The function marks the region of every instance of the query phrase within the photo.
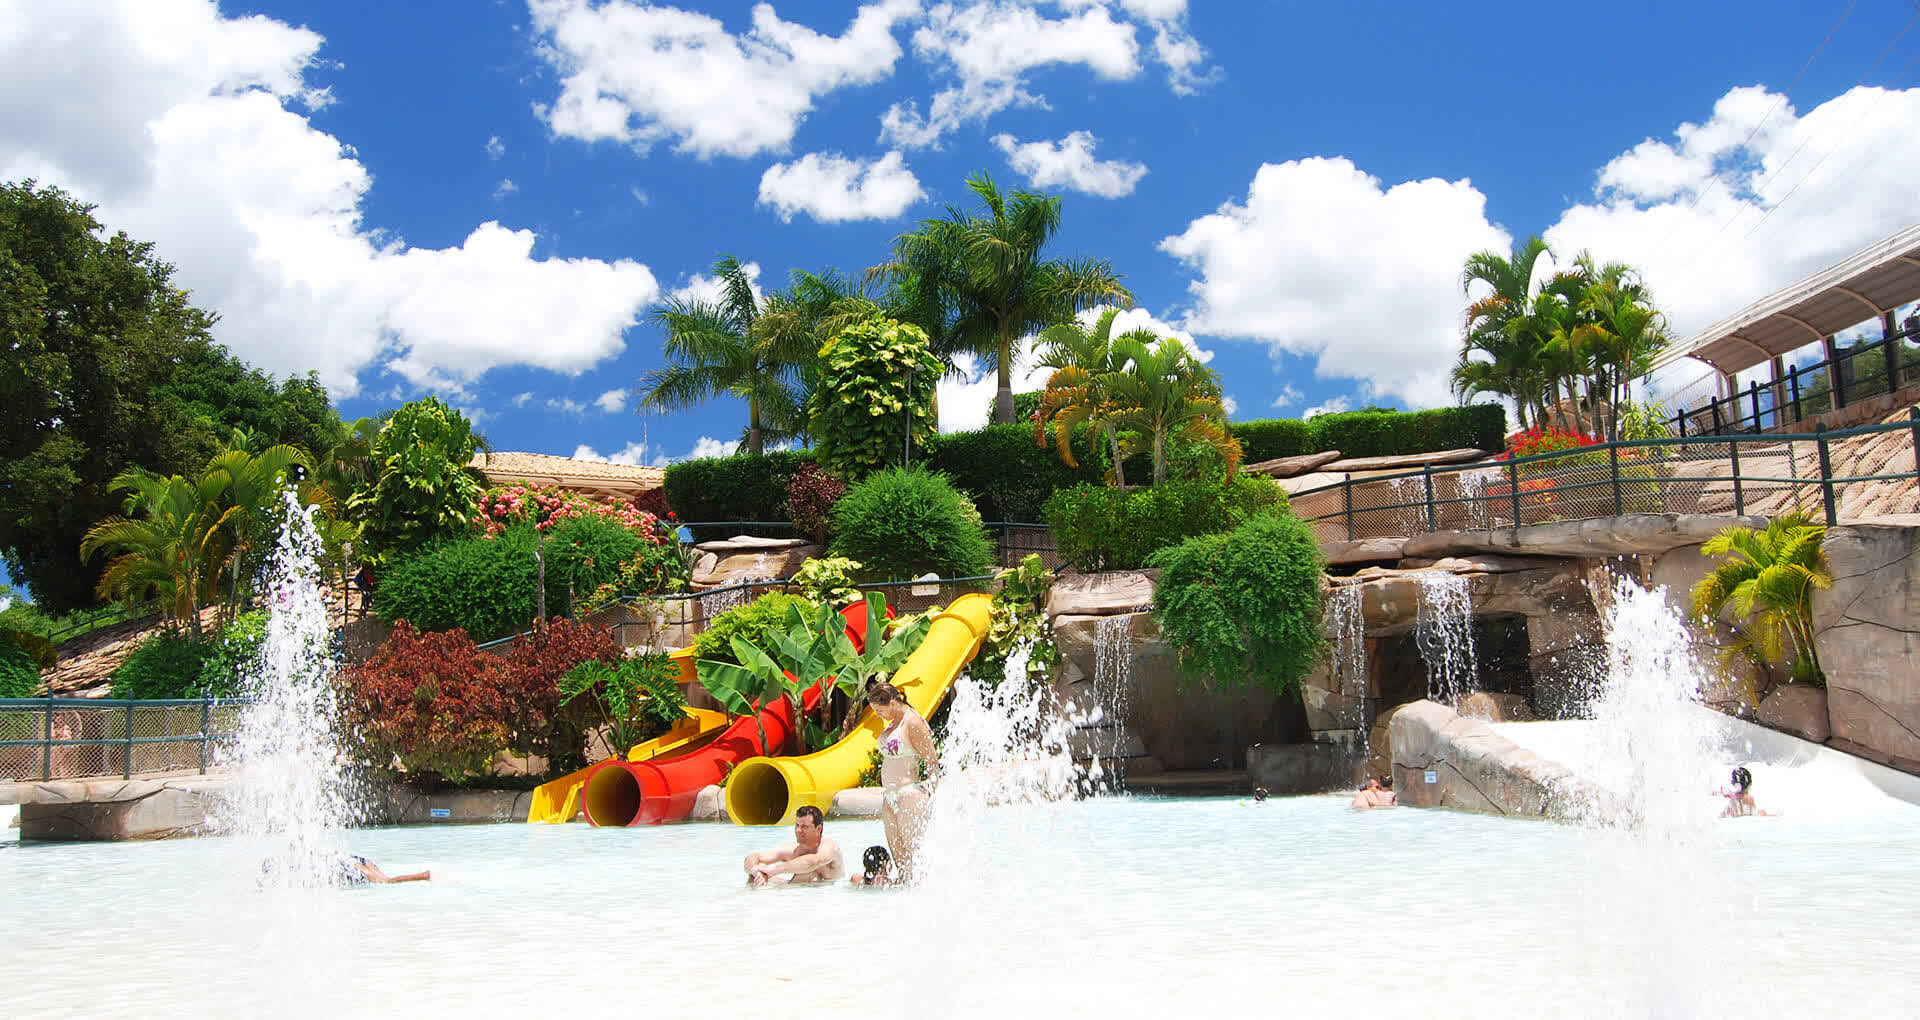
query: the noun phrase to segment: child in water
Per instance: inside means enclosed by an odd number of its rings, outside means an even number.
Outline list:
[[[857,887],[882,888],[897,884],[890,874],[891,856],[887,848],[881,845],[874,845],[866,849],[863,854],[863,871],[850,878],[850,885]]]
[[[1722,813],[1722,818],[1753,816],[1771,816],[1775,813],[1759,809],[1750,791],[1753,781],[1751,771],[1744,767],[1737,767],[1732,770],[1730,777],[1732,788],[1718,791],[1718,795],[1726,798],[1727,803]]]

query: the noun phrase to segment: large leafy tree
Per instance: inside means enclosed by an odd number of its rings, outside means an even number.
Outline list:
[[[674,296],[648,318],[667,332],[663,347],[668,366],[647,373],[640,390],[640,411],[687,409],[726,394],[742,399],[748,406],[745,453],[763,453],[770,422],[799,422],[803,400],[794,387],[797,368],[818,349],[817,341],[808,346],[809,331],[800,329],[756,330],[763,308],[749,275],[736,257],[723,254],[712,267],[721,287],[717,300]]]
[[[919,230],[896,237],[891,260],[870,270],[870,276],[888,280],[907,319],[927,330],[936,354],[946,359],[959,350],[978,354],[995,367],[998,377],[992,421],[1005,424],[1014,420],[1012,373],[1022,338],[1073,317],[1078,311],[1105,303],[1131,306],[1132,296],[1107,260],[1048,258],[1046,252],[1062,223],[1060,197],[1025,191],[1004,194],[984,171],[968,177],[966,183],[981,205],[976,213],[950,205],[946,218],[924,221]]]
[[[75,553],[90,526],[119,509],[109,487],[115,478],[132,467],[164,475],[197,469],[209,451],[210,432],[195,426],[192,413],[160,386],[179,363],[210,357],[213,316],[192,306],[150,244],[120,234],[106,235],[88,207],[59,190],[28,182],[0,185],[0,470],[0,546],[11,568],[45,610],[56,612],[92,605],[101,567],[81,561]]]
[[[812,430],[817,439],[816,457],[823,467],[855,480],[882,466],[906,458],[909,444],[924,447],[938,431],[932,398],[942,367],[928,349],[927,338],[917,327],[881,318],[861,321],[842,330],[821,351],[820,383],[810,402]]]
[[[373,441],[370,456],[376,470],[373,484],[347,497],[348,513],[362,525],[367,559],[377,564],[419,549],[439,539],[464,535],[472,531],[485,478],[470,462],[483,443],[462,413],[431,396],[404,405],[387,420]]]

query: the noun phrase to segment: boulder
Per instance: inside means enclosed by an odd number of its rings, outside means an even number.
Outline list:
[[[1337,449],[1298,456],[1278,458],[1242,466],[1241,470],[1249,473],[1262,474],[1278,479],[1292,477],[1309,472],[1340,459],[1343,455]]]
[[[162,839],[198,835],[208,830],[230,781],[224,776],[197,776],[160,780],[118,779],[33,783],[28,789],[14,790],[19,803],[20,841],[110,841]]]
[[[1365,761],[1355,746],[1326,742],[1280,744],[1257,744],[1246,751],[1248,777],[1251,786],[1264,788],[1272,795],[1307,794],[1350,789],[1361,784],[1360,773]]]
[[[1534,716],[1524,697],[1512,694],[1484,692],[1474,692],[1457,698],[1454,708],[1463,717],[1480,721],[1500,723],[1534,721]]]
[[[810,544],[808,540],[803,538],[776,538],[752,536],[735,536],[731,538],[698,543],[695,547],[701,550],[718,554],[723,556],[743,552],[768,552],[798,548]]]
[[[1361,562],[1385,562],[1401,560],[1405,542],[1403,538],[1384,537],[1350,540],[1331,540],[1319,542],[1327,564],[1345,564]]]
[[[1823,546],[1834,581],[1831,589],[1815,592],[1813,606],[1816,647],[1828,682],[1827,699],[1832,741],[1859,749],[1862,754],[1909,771],[1920,771],[1920,687],[1913,664],[1920,648],[1920,517],[1906,516],[1830,528]]]
[[[1315,471],[1306,474],[1276,479],[1281,488],[1291,495],[1309,490],[1342,483],[1348,477],[1346,473],[1332,473],[1324,471]],[[1332,504],[1324,508],[1315,505],[1311,511],[1299,504],[1294,505],[1295,512],[1305,518],[1340,509],[1340,496],[1338,492],[1320,494]]]
[[[1490,455],[1488,451],[1471,448],[1458,448],[1449,450],[1412,454],[1338,460],[1327,463],[1324,468],[1328,472],[1342,472],[1416,470],[1426,465],[1434,465],[1466,463],[1487,459]]]
[[[879,787],[858,787],[839,791],[833,798],[828,815],[837,818],[867,818],[878,817],[881,813],[883,794]]]
[[[1807,684],[1788,683],[1778,686],[1760,705],[1755,719],[1761,724],[1788,733],[1814,743],[1825,743],[1831,735],[1826,689]]]
[[[1152,604],[1158,572],[1152,570],[1084,573],[1064,570],[1057,576],[1050,590],[1046,607],[1048,615],[1100,616],[1136,612]]]
[[[773,580],[791,577],[805,560],[822,552],[824,547],[789,540],[764,540],[786,543],[778,547],[757,547],[733,551],[716,551],[709,549],[706,554],[716,558],[711,564],[703,557],[691,578],[696,587],[721,587],[751,580]],[[736,543],[746,539],[735,539],[725,543],[710,543],[709,546]]]
[[[696,800],[689,819],[696,821],[725,821],[728,817],[725,804],[724,788],[714,783],[702,788],[696,795]]]
[[[1564,818],[1577,816],[1602,797],[1597,789],[1582,781],[1563,765],[1544,759],[1494,732],[1486,723],[1464,717],[1442,705],[1422,700],[1395,711],[1390,728],[1395,793],[1399,804],[1417,807],[1444,807],[1490,814]]]

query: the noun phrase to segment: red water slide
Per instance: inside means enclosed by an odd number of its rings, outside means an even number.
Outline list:
[[[634,763],[616,756],[599,763],[587,776],[580,791],[587,820],[594,826],[623,827],[683,820],[692,813],[700,789],[718,783],[737,762],[764,754],[759,733],[764,728],[768,745],[782,749],[798,728],[790,699],[782,698],[758,712],[758,724],[753,716],[740,716],[721,736],[698,750],[676,758]],[[857,648],[863,648],[866,630],[866,605],[860,602],[843,610],[849,636]],[[802,713],[814,710],[823,694],[822,685],[817,682],[802,693]]]

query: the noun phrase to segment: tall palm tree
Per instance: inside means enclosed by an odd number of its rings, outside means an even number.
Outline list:
[[[802,349],[793,333],[781,333],[776,343],[754,329],[762,307],[742,264],[732,255],[722,255],[712,267],[721,285],[721,296],[713,302],[691,297],[670,297],[664,307],[650,314],[648,319],[666,330],[664,349],[669,365],[646,374],[641,387],[640,411],[688,409],[720,395],[731,394],[747,402],[746,453],[763,453],[768,417],[801,406],[792,386],[796,364],[811,352]]]
[[[793,357],[793,384],[782,393],[772,394],[763,411],[763,442],[794,441],[808,443],[810,425],[806,407],[809,396],[819,387],[819,351],[840,331],[856,323],[884,315],[884,309],[860,283],[831,268],[818,273],[794,269],[787,289],[767,296],[752,328],[755,341],[766,349],[787,352]]]
[[[1488,249],[1469,256],[1464,265],[1461,280],[1463,292],[1471,293],[1478,284],[1488,291],[1470,303],[1465,314],[1463,347],[1454,374],[1455,392],[1464,398],[1479,393],[1493,393],[1514,399],[1524,428],[1529,422],[1529,411],[1540,411],[1532,419],[1537,422],[1544,418],[1542,347],[1548,342],[1533,314],[1533,279],[1540,257],[1552,255],[1543,239],[1535,235],[1506,255]],[[1468,369],[1470,364],[1481,359],[1476,354],[1495,363],[1492,370]]]
[[[1108,445],[1112,466],[1108,481],[1119,488],[1125,485],[1124,464],[1115,417],[1118,405],[1104,377],[1125,367],[1115,357],[1112,324],[1121,310],[1110,308],[1103,311],[1090,331],[1076,321],[1050,326],[1039,335],[1041,364],[1054,370],[1044,384],[1034,424],[1036,445],[1046,446],[1046,430],[1051,424],[1060,456],[1069,467],[1078,467],[1071,443],[1073,431],[1084,423],[1091,423]],[[1155,339],[1150,332],[1137,331],[1125,334],[1150,345]]]
[[[79,556],[88,560],[101,551],[117,551],[98,581],[97,592],[102,598],[116,599],[129,608],[151,596],[161,599],[164,614],[196,636],[200,633],[200,609],[216,598],[218,580],[228,552],[226,541],[233,510],[219,498],[227,480],[213,474],[193,481],[181,476],[160,476],[137,468],[114,478],[113,490],[128,490],[125,516],[108,517],[91,527],[82,539]]]
[[[304,450],[285,444],[273,445],[256,454],[248,451],[250,437],[236,435],[231,445],[214,456],[203,471],[200,484],[227,508],[225,546],[228,552],[226,567],[230,579],[228,609],[237,612],[242,602],[241,576],[250,574],[262,564],[265,547],[272,541],[271,527],[282,492],[297,467],[302,478],[295,493],[302,505],[319,505],[330,515],[333,504],[331,493],[313,477],[313,462]]]
[[[1119,444],[1121,458],[1136,451],[1139,441],[1145,444],[1151,455],[1153,485],[1166,481],[1167,440],[1178,437],[1214,448],[1226,460],[1228,480],[1233,477],[1243,453],[1240,444],[1227,428],[1218,376],[1193,358],[1179,341],[1167,337],[1150,346],[1133,333],[1113,341],[1113,356],[1121,369],[1100,374],[1098,384],[1111,394],[1115,408],[1111,419],[1117,427],[1134,430],[1143,439]]]
[[[1012,374],[1021,338],[1072,317],[1076,312],[1105,302],[1131,306],[1132,296],[1105,259],[1045,259],[1044,251],[1061,226],[1061,198],[1023,190],[1005,196],[986,172],[969,175],[965,184],[979,200],[982,210],[975,214],[950,205],[945,219],[924,221],[920,230],[896,237],[891,260],[869,271],[869,278],[907,286],[906,295],[925,313],[938,318],[942,328],[928,333],[937,355],[962,350],[979,354],[995,367],[998,376],[992,421],[1003,424],[1013,420]]]
[[[1644,290],[1604,281],[1588,286],[1583,297],[1583,309],[1593,320],[1587,334],[1593,365],[1595,390],[1604,389],[1610,412],[1605,426],[1607,438],[1616,439],[1621,405],[1628,399],[1630,382],[1651,372],[1653,359],[1670,341],[1664,315],[1643,301]]]

